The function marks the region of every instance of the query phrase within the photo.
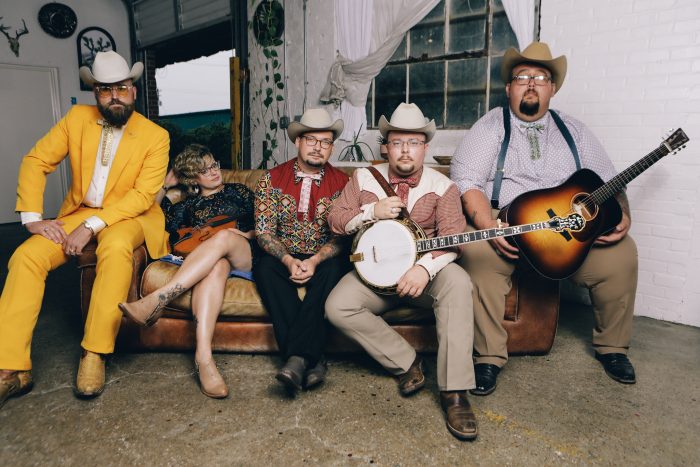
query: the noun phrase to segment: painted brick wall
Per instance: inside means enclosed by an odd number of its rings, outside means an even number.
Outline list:
[[[700,206],[700,91],[700,3],[695,0],[612,0],[605,1],[542,0],[541,40],[550,44],[555,55],[567,54],[569,67],[565,83],[553,101],[553,107],[568,112],[584,121],[602,141],[618,170],[623,170],[659,145],[664,131],[681,126],[692,140],[685,150],[663,159],[631,183],[628,190],[633,220],[632,234],[638,245],[640,270],[635,314],[700,326]]]

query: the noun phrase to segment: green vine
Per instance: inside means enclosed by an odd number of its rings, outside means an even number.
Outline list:
[[[281,129],[279,123],[283,115],[282,106],[285,85],[281,72],[282,66],[277,48],[283,44],[281,37],[284,27],[284,19],[282,5],[276,0],[261,0],[249,25],[253,32],[256,39],[251,50],[250,59],[254,54],[261,59],[264,70],[255,86],[252,96],[253,104],[259,107],[259,113],[254,119],[254,123],[257,128],[264,128],[265,134],[263,142],[262,159],[257,168],[261,169],[267,169],[269,164],[277,165],[278,161],[273,157],[278,147],[278,133]],[[251,0],[251,5],[255,4],[255,0]]]

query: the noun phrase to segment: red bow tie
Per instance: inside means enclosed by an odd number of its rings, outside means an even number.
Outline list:
[[[418,177],[402,177],[390,176],[389,179],[390,184],[396,186],[395,190],[397,194],[400,198],[404,205],[408,205],[408,196],[409,188],[413,188],[417,186],[418,182]]]

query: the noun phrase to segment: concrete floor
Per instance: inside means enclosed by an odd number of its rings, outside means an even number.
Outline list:
[[[102,396],[92,401],[76,400],[72,391],[81,338],[76,269],[71,263],[51,274],[33,345],[35,389],[26,396],[10,400],[0,411],[0,457],[2,465],[306,465],[310,464],[451,465],[549,465],[557,464],[604,465],[700,465],[700,329],[643,318],[635,318],[631,358],[637,369],[637,385],[621,385],[606,377],[589,346],[592,315],[584,305],[563,304],[559,330],[552,353],[543,357],[514,357],[501,375],[497,391],[488,397],[470,397],[479,421],[479,438],[473,442],[460,442],[447,433],[437,397],[434,356],[428,356],[428,387],[409,400],[399,397],[395,382],[365,356],[332,356],[328,381],[318,389],[290,399],[273,378],[279,362],[276,356],[223,354],[215,356],[232,391],[227,400],[210,400],[200,393],[193,375],[192,354],[116,354],[108,362],[107,388]],[[8,254],[23,237],[14,230],[0,226],[4,238],[0,252],[0,283],[4,283]]]

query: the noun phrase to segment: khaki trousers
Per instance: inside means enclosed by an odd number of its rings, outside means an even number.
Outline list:
[[[440,391],[473,389],[475,385],[472,357],[473,335],[473,324],[471,282],[466,272],[455,263],[451,263],[441,270],[428,285],[422,295],[416,299],[404,297],[378,295],[363,283],[354,271],[345,275],[331,293],[326,302],[326,316],[333,325],[358,343],[387,370],[395,375],[406,372],[415,359],[416,353],[409,343],[381,318],[382,313],[402,303],[433,309],[435,314],[438,341],[437,370],[437,382]]]
[[[588,287],[594,309],[595,321],[592,343],[595,351],[601,354],[612,353],[627,353],[631,336],[638,268],[636,244],[629,235],[613,246],[592,248],[582,266],[570,279],[578,285]],[[475,329],[474,346],[476,363],[489,363],[501,367],[507,362],[507,334],[502,325],[505,308],[505,299],[511,287],[510,277],[516,264],[498,256],[487,240],[465,245],[459,263],[470,275],[473,287]],[[467,231],[475,231],[470,224]]]
[[[62,246],[51,241],[40,235],[33,235],[15,250],[8,264],[8,274],[0,300],[0,369],[17,370],[31,370],[31,344],[33,332],[41,307],[48,272],[64,264],[70,258],[62,252]],[[81,346],[87,350],[99,353],[112,353],[122,316],[117,305],[126,299],[133,271],[132,260],[133,250],[144,241],[144,233],[137,220],[129,219],[110,225],[98,233],[96,276],[94,283]],[[99,215],[99,209],[83,208],[62,218],[64,230],[69,233],[94,213]]]

